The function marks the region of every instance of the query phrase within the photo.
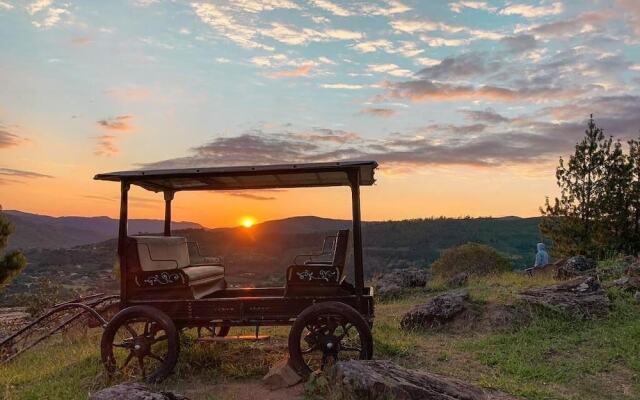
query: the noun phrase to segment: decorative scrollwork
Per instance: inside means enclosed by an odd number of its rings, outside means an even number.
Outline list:
[[[181,280],[181,277],[179,273],[174,273],[165,271],[165,272],[158,273],[147,277],[142,281],[150,286],[162,285],[166,285],[173,284]]]
[[[335,270],[325,269],[320,269],[316,275],[313,270],[305,269],[307,270],[297,272],[298,278],[303,281],[307,281],[322,280],[328,282],[335,280],[337,274]]]

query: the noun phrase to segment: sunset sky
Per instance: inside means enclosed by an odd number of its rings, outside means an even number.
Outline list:
[[[363,190],[363,216],[367,221],[435,216],[535,216],[546,195],[556,195],[554,171],[559,156],[570,153],[591,112],[606,133],[625,139],[638,135],[640,127],[640,0],[600,1],[422,1],[246,0],[230,2],[186,2],[174,0],[38,1],[0,0],[0,203],[5,208],[52,215],[117,216],[119,188],[115,183],[92,181],[95,173],[145,168],[287,163],[369,158],[380,162],[377,185]],[[199,222],[209,227],[237,225],[246,214],[260,221],[297,215],[349,217],[350,196],[346,188],[250,192],[177,194],[174,218]],[[136,189],[132,192],[132,217],[161,218],[161,196]]]

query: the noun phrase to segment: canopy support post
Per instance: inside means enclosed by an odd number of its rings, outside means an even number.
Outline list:
[[[120,209],[119,224],[118,247],[118,255],[120,274],[121,277],[120,281],[120,294],[121,300],[127,298],[126,293],[126,278],[122,278],[127,276],[126,253],[128,230],[128,194],[130,187],[130,183],[123,180],[121,183],[121,198]]]
[[[362,296],[364,289],[363,262],[363,251],[361,225],[360,192],[360,180],[359,169],[353,169],[348,172],[352,196],[352,213],[353,235],[354,267],[354,280],[356,295]]]
[[[118,252],[121,257],[124,256],[124,250],[126,238],[128,234],[128,193],[130,188],[130,184],[125,181],[121,181],[121,199],[120,208],[119,225],[118,248]]]
[[[164,227],[164,236],[171,236],[171,204],[174,197],[174,191],[164,191],[165,208]]]

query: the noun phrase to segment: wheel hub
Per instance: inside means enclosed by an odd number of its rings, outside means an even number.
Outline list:
[[[140,337],[135,338],[133,343],[133,347],[132,349],[136,356],[144,356],[148,354],[149,354],[150,346],[151,343],[144,337],[142,336],[138,336]]]
[[[322,352],[326,355],[336,355],[340,350],[340,341],[337,336],[330,334],[332,335],[322,335],[319,341]]]

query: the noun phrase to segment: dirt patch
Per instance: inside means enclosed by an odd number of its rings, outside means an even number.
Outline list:
[[[200,382],[192,385],[184,385],[181,392],[192,400],[211,400],[215,399],[234,400],[277,400],[290,399],[295,400],[303,398],[304,390],[304,384],[299,384],[292,387],[271,391],[259,380],[242,380],[223,383],[215,383],[209,384]]]

